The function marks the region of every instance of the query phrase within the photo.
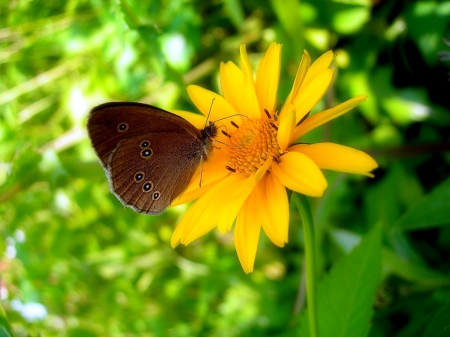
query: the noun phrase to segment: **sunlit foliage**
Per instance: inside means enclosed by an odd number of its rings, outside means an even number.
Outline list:
[[[49,2],[12,0],[0,2],[0,307],[0,331],[6,336],[280,336],[296,336],[306,329],[304,294],[303,241],[299,212],[292,206],[289,242],[285,248],[276,248],[262,236],[254,273],[247,276],[242,270],[233,247],[232,235],[220,236],[215,231],[186,247],[170,248],[170,236],[185,207],[172,208],[157,218],[139,214],[123,206],[109,191],[107,180],[84,131],[89,108],[106,101],[141,101],[167,109],[195,110],[184,88],[189,84],[197,84],[220,93],[218,78],[219,61],[239,61],[239,44],[245,43],[255,70],[262,53],[274,41],[284,44],[279,100],[288,94],[304,48],[315,58],[332,48],[336,55],[337,80],[317,109],[328,108],[359,94],[369,94],[368,100],[352,112],[306,135],[304,142],[333,141],[363,150],[373,155],[380,165],[374,179],[327,172],[329,187],[323,198],[312,199],[320,258],[318,306],[321,336],[444,336],[449,331],[450,273],[450,102],[449,61],[438,57],[450,49],[443,39],[450,39],[450,1],[338,0],[204,1],[194,0],[124,1],[78,0]]]

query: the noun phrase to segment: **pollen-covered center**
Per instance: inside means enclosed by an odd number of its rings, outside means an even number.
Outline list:
[[[269,157],[279,158],[281,152],[277,142],[277,127],[276,122],[272,119],[245,119],[241,125],[232,133],[230,133],[230,144],[229,148],[230,164],[229,170],[233,172],[239,172],[249,174],[255,173],[259,167],[263,165]]]

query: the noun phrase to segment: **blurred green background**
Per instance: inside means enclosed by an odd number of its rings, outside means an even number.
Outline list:
[[[450,38],[450,1],[340,0],[307,1],[173,0],[137,1],[70,0],[66,2],[13,0],[0,2],[0,301],[0,336],[258,336],[298,336],[305,328],[303,241],[299,212],[292,206],[289,242],[283,249],[274,246],[262,234],[254,274],[245,275],[236,256],[231,233],[221,237],[216,230],[186,247],[170,248],[170,236],[185,207],[172,208],[157,218],[138,214],[123,206],[109,191],[107,180],[89,143],[85,129],[87,115],[91,107],[107,101],[140,101],[164,108],[196,111],[184,90],[187,84],[196,84],[219,92],[218,71],[220,61],[239,61],[239,44],[245,43],[254,67],[272,41],[283,43],[279,102],[283,101],[290,89],[304,48],[315,59],[330,48],[336,52],[337,79],[318,109],[331,107],[358,94],[367,93],[370,98],[358,108],[309,134],[307,142],[331,141],[368,151],[381,164],[374,179],[331,172],[325,172],[330,185],[323,198],[311,200],[316,223],[319,252],[319,321],[323,336],[450,336],[450,117],[449,46],[443,41]]]

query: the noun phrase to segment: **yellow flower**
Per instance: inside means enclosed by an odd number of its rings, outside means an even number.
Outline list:
[[[334,143],[299,144],[298,139],[311,130],[345,113],[366,99],[367,95],[360,95],[325,111],[306,117],[311,110],[322,98],[332,82],[335,70],[329,68],[334,55],[330,50],[311,64],[310,55],[305,51],[296,76],[293,87],[281,110],[277,112],[277,93],[280,69],[281,45],[274,42],[260,62],[255,79],[243,44],[240,49],[241,69],[231,62],[220,64],[220,81],[223,96],[194,85],[187,87],[190,98],[204,116],[183,112],[177,112],[199,128],[203,128],[213,100],[210,121],[228,117],[217,122],[219,132],[211,158],[203,163],[192,179],[186,191],[174,201],[173,205],[197,199],[182,218],[173,234],[171,243],[174,248],[181,243],[186,245],[216,227],[223,233],[230,231],[235,220],[234,239],[237,254],[245,273],[251,273],[253,269],[261,228],[275,245],[282,247],[288,242],[289,204],[286,188],[305,195],[316,197],[321,197],[328,186],[321,169],[326,169],[372,176],[369,172],[377,167],[377,163],[368,155],[360,151]],[[202,186],[198,187],[202,170]]]

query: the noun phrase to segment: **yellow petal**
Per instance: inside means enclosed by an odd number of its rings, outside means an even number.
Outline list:
[[[273,243],[282,248],[287,241],[287,235],[289,216],[289,205],[286,190],[277,179],[274,174],[268,174],[265,178],[260,180],[255,189],[255,192],[257,196],[258,212],[257,216],[261,219],[260,222],[266,234]]]
[[[292,135],[291,142],[294,141],[310,131],[323,124],[333,119],[338,117],[352,109],[367,99],[367,95],[359,95],[340,104],[335,107],[326,110],[309,117],[303,122],[298,126],[295,129]]]
[[[277,137],[277,141],[281,151],[285,151],[290,144],[291,138],[296,125],[296,116],[295,107],[290,103],[285,103],[285,107],[289,106],[290,108],[288,109],[280,116],[279,121]]]
[[[269,227],[273,227],[273,231],[277,238],[277,242],[281,242],[283,244],[277,244],[274,237],[269,237],[274,243],[281,247],[288,242],[289,214],[289,202],[286,189],[274,174],[269,174],[265,180],[266,186],[266,195],[268,202],[268,210],[271,215],[272,223],[263,223],[265,232]]]
[[[218,181],[224,178],[231,173],[225,168],[228,163],[228,160],[219,160],[219,158],[213,158],[211,161],[203,163],[197,170],[187,187],[185,191],[179,196],[172,201],[171,205],[174,206],[183,204],[191,201],[198,198],[211,188]]]
[[[256,182],[255,183],[259,182],[265,175],[266,173],[272,165],[273,159],[273,157],[269,157],[263,165],[259,168],[255,174],[255,178]]]
[[[203,115],[207,116],[210,111],[209,121],[215,121],[221,118],[236,115],[238,114],[231,104],[220,95],[211,91],[195,85],[190,85],[187,87],[187,91],[192,101]],[[205,127],[205,123],[197,128],[202,129]]]
[[[362,174],[372,177],[374,176],[370,172],[379,166],[372,157],[361,151],[342,145],[331,143],[319,143],[309,145],[305,144],[301,144],[293,146],[288,150],[295,151],[305,154],[315,162],[319,168],[351,173]]]
[[[228,151],[225,145],[224,145],[219,148],[214,148],[208,160],[203,160],[197,169],[184,192],[172,201],[171,205],[173,206],[180,205],[198,198],[211,188],[215,183],[223,178],[230,173],[226,168],[229,163],[229,156]]]
[[[234,184],[229,184],[226,190],[223,191],[222,193],[227,195],[226,199],[216,208],[215,212],[218,219],[218,228],[221,233],[225,233],[230,230],[235,219],[242,206],[250,194],[253,190],[256,184],[255,176],[253,174],[244,181],[241,180]]]
[[[331,69],[327,69],[312,79],[307,85],[303,85],[297,96],[292,99],[293,103],[296,109],[296,123],[298,123],[322,98],[328,89],[333,79],[335,71]]]
[[[284,113],[288,106],[287,104],[291,102],[293,97],[296,97],[304,80],[311,62],[310,56],[306,50],[304,50],[304,53],[298,69],[297,72],[294,83],[293,87],[285,102],[286,102],[281,111],[280,116]]]
[[[317,197],[322,196],[327,186],[327,183],[321,171],[315,163],[307,156],[298,152],[289,152],[280,157],[280,163],[274,163],[272,167],[272,171],[283,185],[292,190],[305,195]]]
[[[303,86],[305,86],[312,80],[319,75],[319,74],[328,69],[333,59],[334,55],[332,51],[328,51],[319,57],[311,66],[308,70],[308,72],[303,83]]]
[[[246,113],[240,109],[241,104],[240,103],[243,99],[243,73],[232,61],[225,63],[221,62],[220,67],[220,77],[221,89],[223,96],[233,107],[236,112],[242,114]]]
[[[188,210],[183,217],[173,233],[171,241],[172,247],[174,247],[181,243],[186,245],[208,232],[216,226],[219,219],[217,212],[229,199],[228,189],[232,186],[240,185],[245,180],[245,176],[237,174],[232,174],[219,182],[193,204]]]
[[[237,217],[234,233],[234,239],[237,255],[246,274],[251,273],[253,270],[259,239],[261,226],[257,219],[258,219],[259,206],[257,203],[257,196],[255,193],[251,193],[241,208]]]
[[[259,103],[258,98],[256,94],[255,84],[253,74],[244,43],[240,47],[241,66],[242,68],[244,81],[243,83],[243,87],[246,101],[241,104],[242,108],[246,109],[246,113],[250,116],[254,116],[261,117],[261,112]]]
[[[268,200],[266,190],[266,178],[272,175],[268,174],[259,181],[255,187],[254,191],[252,195],[256,196],[256,203],[258,206],[258,212],[253,216],[258,219],[258,223],[262,225],[266,234],[270,239],[277,245],[282,244],[280,239],[279,240],[274,232],[273,226],[269,226],[266,231],[265,227],[265,223],[269,224],[273,223],[272,215],[269,210]],[[274,239],[273,241],[272,236]]]
[[[180,110],[171,110],[170,112],[179,116],[185,119],[195,126],[198,129],[202,129],[204,128],[206,124],[206,120],[205,116],[198,114],[186,111]]]
[[[261,109],[267,109],[272,115],[276,108],[277,98],[277,93],[279,81],[281,62],[281,54],[282,44],[272,43],[264,57],[261,59],[256,76],[255,85],[257,96]]]
[[[266,174],[266,172],[272,164],[274,158],[270,157],[266,161],[257,171],[256,173],[248,177],[244,182],[240,181],[236,185],[230,186],[226,192],[228,196],[227,202],[222,203],[221,207],[219,208],[218,219],[219,217],[218,228],[223,234],[231,229],[233,222],[246,199],[254,189],[256,185]]]
[[[239,114],[245,115],[251,118],[260,118],[260,112],[255,90],[254,85],[253,78],[249,78],[249,73],[244,73],[232,62],[225,63],[221,63],[220,70],[221,89],[224,97],[234,108]]]

